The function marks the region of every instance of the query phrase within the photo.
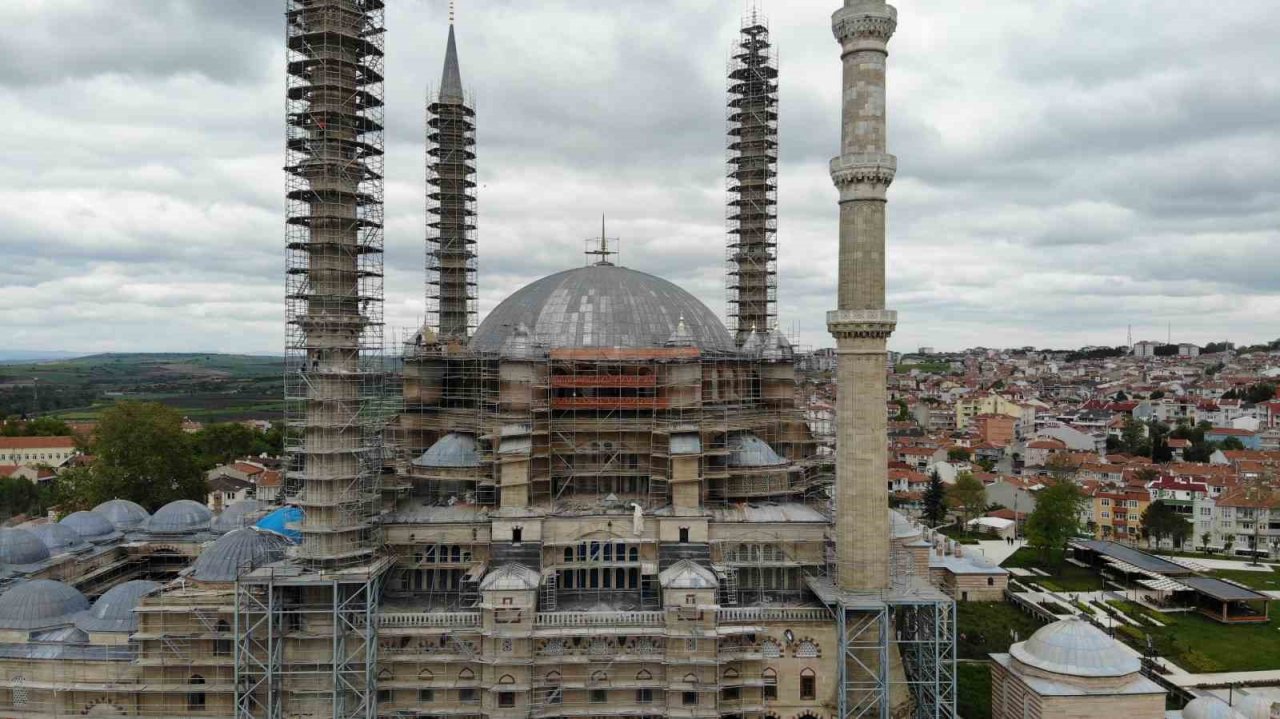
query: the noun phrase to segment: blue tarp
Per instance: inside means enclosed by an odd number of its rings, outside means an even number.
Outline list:
[[[285,537],[294,544],[301,543],[301,533],[296,527],[302,521],[303,512],[300,508],[293,506],[284,506],[262,517],[254,526],[260,529],[273,532]]]

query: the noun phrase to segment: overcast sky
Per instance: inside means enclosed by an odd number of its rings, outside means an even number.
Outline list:
[[[1131,323],[1135,339],[1164,339],[1170,322],[1174,341],[1259,340],[1280,337],[1280,129],[1280,1],[1232,0],[1205,7],[1161,0],[899,0],[900,26],[889,50],[889,142],[901,168],[889,195],[889,305],[901,314],[891,347],[1121,344]],[[283,0],[4,0],[0,7],[0,329],[6,349],[102,351],[283,351]],[[528,280],[584,262],[583,245],[605,211],[622,243],[622,264],[673,279],[723,315],[725,62],[744,0],[461,0],[457,28],[464,83],[478,102],[481,315]],[[830,345],[823,318],[834,302],[837,197],[825,169],[838,144],[840,61],[828,22],[836,0],[764,0],[781,57],[780,298],[782,326],[810,346]],[[392,330],[420,324],[423,304],[423,96],[438,81],[447,27],[445,0],[387,1],[387,320]]]

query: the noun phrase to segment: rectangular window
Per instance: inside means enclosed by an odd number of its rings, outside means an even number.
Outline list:
[[[777,686],[776,683],[766,683],[763,688],[763,698],[767,701],[777,700],[778,696]],[[770,682],[770,680],[766,678],[765,682]]]
[[[418,703],[430,703],[434,701],[434,690],[430,689],[419,689],[418,694]]]
[[[498,699],[498,707],[509,708],[515,706],[515,692],[499,692]]]
[[[687,706],[694,706],[698,704],[698,692],[690,691],[682,692],[682,705]]]
[[[382,689],[377,691],[377,699],[379,703],[392,703],[394,698],[394,693],[392,690]]]
[[[653,690],[649,688],[642,688],[636,690],[635,702],[639,704],[645,704],[652,703],[653,699]]]
[[[599,704],[607,703],[607,697],[608,693],[607,690],[597,689],[592,689],[589,694],[589,699],[590,703]]]
[[[458,700],[463,703],[476,703],[478,700],[478,696],[477,689],[473,688],[460,688],[458,691]]]
[[[738,701],[740,698],[740,687],[726,687],[721,690],[720,697],[722,701],[729,701],[727,702]]]
[[[814,700],[816,696],[816,676],[800,676],[800,700]]]

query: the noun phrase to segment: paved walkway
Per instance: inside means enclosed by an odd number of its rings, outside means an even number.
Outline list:
[[[1019,539],[1012,546],[1004,540],[983,540],[974,545],[964,545],[963,551],[972,551],[975,547],[985,557],[998,565],[1004,561],[1025,544],[1025,540]]]

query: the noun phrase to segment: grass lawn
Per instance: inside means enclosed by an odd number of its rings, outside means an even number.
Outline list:
[[[965,719],[991,719],[991,672],[989,663],[964,662],[957,664],[957,713]]]
[[[1024,640],[1041,627],[1042,623],[1007,602],[959,602],[957,606],[957,656],[962,659],[988,659],[989,654],[995,652],[1006,652],[1013,639],[1010,632],[1016,632],[1019,641]]]
[[[1257,571],[1216,569],[1208,573],[1212,576],[1233,581],[1258,590],[1280,590],[1280,573],[1273,571]]]
[[[1019,577],[1019,581],[1037,584],[1048,590],[1080,592],[1085,591],[1095,591],[1104,589],[1104,583],[1101,577],[1091,570],[1060,560],[1056,554],[1050,564],[1044,563],[1039,553],[1033,549],[1023,546],[1001,564],[1005,567],[1035,568],[1049,573],[1051,577]]]
[[[1272,670],[1280,666],[1280,602],[1272,602],[1270,609],[1271,621],[1265,624],[1249,625],[1225,625],[1194,613],[1161,614],[1159,618],[1169,623],[1161,628],[1145,624],[1140,628],[1117,625],[1117,635],[1139,650],[1145,648],[1145,635],[1150,634],[1157,651],[1163,656],[1189,672],[1197,673]],[[1132,613],[1132,608],[1122,607]]]

